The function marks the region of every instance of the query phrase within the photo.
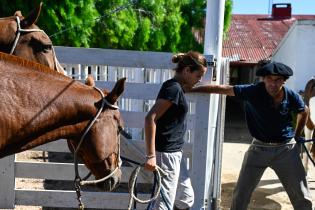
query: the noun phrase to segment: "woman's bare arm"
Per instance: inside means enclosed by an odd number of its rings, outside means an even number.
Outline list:
[[[146,152],[147,158],[145,166],[147,169],[152,171],[155,170],[156,165],[155,150],[155,143],[156,125],[156,121],[171,107],[172,103],[171,101],[163,99],[158,99],[154,105],[148,113],[145,118],[145,132]]]

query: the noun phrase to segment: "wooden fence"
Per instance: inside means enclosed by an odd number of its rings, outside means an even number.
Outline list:
[[[162,82],[171,77],[173,73],[169,70],[175,66],[170,62],[172,54],[168,53],[146,52],[142,52],[118,50],[92,49],[57,47],[56,50],[59,60],[66,69],[68,76],[80,80],[84,80],[88,74],[92,74],[96,80],[96,87],[111,89],[118,78],[127,77],[126,87],[122,97],[119,102],[123,119],[127,130],[133,135],[133,140],[129,140],[122,138],[122,155],[140,162],[143,161],[145,148],[143,138],[143,134],[144,116],[153,104]],[[15,155],[0,160],[0,208],[13,209],[15,205],[24,205],[53,207],[76,208],[78,204],[76,198],[76,193],[72,190],[60,190],[16,189],[15,184],[15,178],[26,178],[56,180],[74,180],[74,167],[72,163],[37,162],[15,161]],[[201,171],[207,166],[197,165],[192,166],[191,158],[199,158],[203,156],[199,156],[202,151],[201,147],[193,147],[194,142],[206,136],[207,128],[203,114],[208,111],[208,104],[203,102],[206,95],[202,94],[188,94],[189,104],[188,131],[186,135],[186,142],[184,146],[184,156],[188,161],[188,169],[196,171]],[[86,208],[113,209],[127,209],[129,197],[129,193],[117,192],[98,192],[85,190],[82,194],[82,198]],[[59,152],[68,152],[67,146],[65,140],[59,140],[33,149],[38,151]],[[127,183],[133,167],[122,167],[122,182]],[[141,183],[148,183],[152,182],[150,174],[145,173],[141,173],[138,182]],[[80,174],[85,174],[88,172],[84,165],[80,165]],[[145,209],[145,205],[139,205],[137,209]],[[139,196],[149,197],[149,194]],[[199,186],[194,186],[197,191]],[[217,187],[221,184],[216,182]]]

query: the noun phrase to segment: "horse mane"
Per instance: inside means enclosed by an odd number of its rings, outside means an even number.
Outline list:
[[[1,17],[0,20],[14,19],[15,21],[16,17],[17,16],[9,16],[7,17]],[[21,18],[21,17],[25,18],[22,16],[17,15]]]
[[[30,68],[33,70],[43,72],[44,74],[51,75],[57,75],[60,77],[70,78],[68,76],[61,74],[58,72],[54,71],[48,67],[42,64],[38,63],[28,60],[22,58],[17,56],[8,54],[6,53],[0,52],[0,61],[3,60],[10,63],[19,65],[23,67]],[[86,80],[86,85],[91,87],[95,86],[95,81],[94,81],[92,76],[90,74]],[[109,92],[111,92],[104,88],[103,92],[106,96]]]
[[[42,72],[46,74],[57,75],[61,75],[65,77],[67,77],[66,76],[57,72],[42,64],[34,62],[35,61],[27,60],[25,59],[17,56],[8,54],[6,53],[0,52],[0,60],[3,60],[10,63],[19,65],[23,67],[30,68],[34,70]]]

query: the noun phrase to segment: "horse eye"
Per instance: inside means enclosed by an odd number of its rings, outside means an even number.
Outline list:
[[[48,44],[47,45],[43,45],[42,47],[42,51],[46,53],[52,49],[52,45]]]
[[[48,42],[43,42],[35,38],[32,38],[30,41],[29,45],[31,46],[36,53],[47,53],[51,51],[52,49],[52,43]]]

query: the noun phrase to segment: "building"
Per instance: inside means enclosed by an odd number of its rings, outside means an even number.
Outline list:
[[[303,92],[306,84],[310,78],[315,76],[315,61],[314,57],[315,53],[315,39],[314,41],[315,33],[315,19],[311,20],[297,20],[290,29],[280,43],[273,53],[273,60],[285,63],[293,69],[294,69],[294,75],[287,81],[286,85],[298,92]]]

